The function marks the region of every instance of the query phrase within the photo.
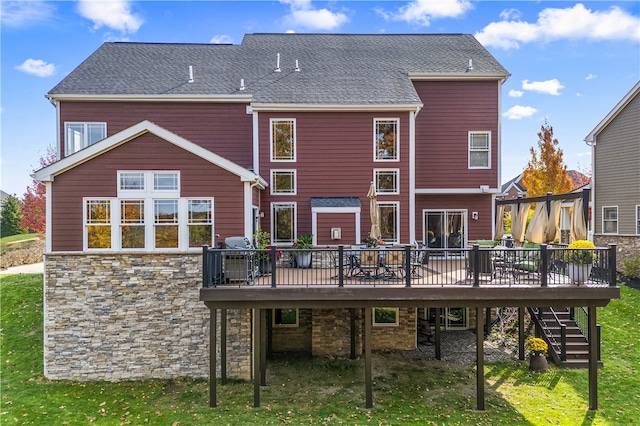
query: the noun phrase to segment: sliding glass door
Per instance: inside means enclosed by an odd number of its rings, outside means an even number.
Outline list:
[[[423,210],[424,222],[424,241],[429,248],[438,248],[447,249],[462,248],[466,246],[466,210]]]

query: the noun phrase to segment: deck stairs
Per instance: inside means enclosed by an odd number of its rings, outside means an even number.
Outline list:
[[[555,363],[560,366],[568,368],[588,368],[589,364],[589,344],[586,329],[586,320],[579,318],[587,314],[579,308],[572,309],[559,307],[548,307],[546,308],[530,309],[531,318],[534,318],[534,322],[542,332],[544,340],[549,344],[549,354]],[[562,328],[564,328],[565,356],[562,353]],[[602,366],[599,350],[600,345],[597,343],[598,353],[598,367]]]

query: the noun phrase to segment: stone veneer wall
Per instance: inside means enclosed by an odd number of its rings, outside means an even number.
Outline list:
[[[637,256],[640,254],[640,236],[630,235],[599,235],[594,235],[594,244],[598,247],[606,247],[610,244],[616,244],[617,248],[616,259],[616,268],[618,272],[622,272],[622,263],[624,259]]]
[[[209,310],[199,299],[201,280],[201,255],[192,253],[160,254],[139,253],[113,254],[88,254],[65,253],[45,255],[44,363],[46,377],[52,379],[67,379],[79,381],[191,377],[206,378],[209,373]],[[250,310],[228,310],[227,372],[229,377],[243,379],[251,378]]]

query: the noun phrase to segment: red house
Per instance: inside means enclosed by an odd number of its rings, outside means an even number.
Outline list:
[[[423,241],[431,248],[466,248],[471,240],[492,238],[494,199],[500,191],[500,87],[509,74],[471,34],[423,35],[250,34],[238,45],[137,43],[105,43],[46,95],[56,108],[58,128],[58,161],[35,174],[47,187],[46,309],[45,318],[45,372],[50,378],[109,379],[148,377],[207,376],[208,361],[205,338],[207,309],[197,300],[201,245],[215,246],[229,236],[250,236],[259,228],[270,231],[273,245],[288,247],[302,234],[311,234],[319,246],[360,243],[370,230],[368,188],[375,181],[383,241],[397,245]],[[243,376],[249,329],[240,322],[235,332],[239,376]]]

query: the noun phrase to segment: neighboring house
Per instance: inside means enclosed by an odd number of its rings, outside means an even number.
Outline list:
[[[637,255],[640,251],[640,83],[639,81],[585,138],[586,143],[592,147],[592,159],[593,181],[592,201],[594,208],[592,219],[593,236],[595,244],[605,246],[610,243],[616,243],[619,249],[618,266],[625,257]]]
[[[494,199],[500,191],[500,87],[509,74],[471,35],[365,35],[247,34],[241,45],[134,43],[105,43],[46,95],[56,108],[58,123],[58,161],[35,174],[47,187],[47,218],[45,340],[45,375],[51,378],[120,380],[124,378],[206,376],[208,371],[208,310],[199,300],[201,245],[217,245],[230,236],[251,236],[258,227],[271,232],[272,245],[291,246],[299,235],[312,233],[315,245],[349,245],[365,239],[371,226],[367,193],[371,180],[376,184],[382,237],[387,243],[402,244],[429,240],[429,247],[465,247],[469,241],[493,236]],[[241,378],[249,375],[250,311],[231,312],[230,371]],[[305,330],[297,332],[298,340],[274,336],[274,341],[308,349],[311,338],[309,321]],[[415,308],[401,311],[399,322],[415,328]],[[415,330],[411,331],[398,347],[415,346]],[[298,322],[311,317],[310,312],[300,312]]]

